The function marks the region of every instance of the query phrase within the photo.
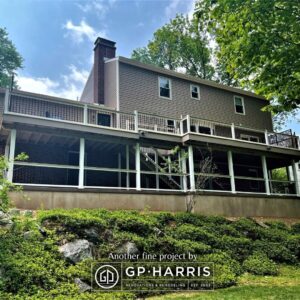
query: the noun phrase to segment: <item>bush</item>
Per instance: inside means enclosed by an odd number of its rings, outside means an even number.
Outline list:
[[[269,226],[272,229],[277,229],[286,231],[290,231],[289,227],[284,223],[280,221],[269,221],[264,223]]]
[[[276,262],[282,263],[293,264],[297,263],[297,259],[295,255],[286,247],[281,243],[276,242],[260,241],[255,241],[253,245],[253,250],[256,251],[266,254],[268,258],[272,259]]]
[[[275,263],[271,260],[263,253],[259,252],[255,252],[254,254],[250,256],[245,260],[243,264],[243,268],[247,271],[255,275],[278,275],[278,269]]]
[[[261,238],[261,234],[262,228],[257,225],[254,221],[248,218],[241,218],[237,221],[232,223],[232,226],[242,234],[246,237],[251,239],[254,240],[259,239]]]
[[[186,239],[192,240],[199,241],[205,244],[211,245],[215,245],[217,237],[201,228],[197,227],[196,226],[187,224],[188,225],[181,225],[174,230],[173,236],[179,239],[183,239],[188,240]]]
[[[300,234],[300,223],[296,223],[291,226],[291,230],[293,234]]]

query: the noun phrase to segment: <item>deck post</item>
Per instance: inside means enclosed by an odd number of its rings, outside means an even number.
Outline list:
[[[191,122],[190,115],[188,115],[186,116],[187,124],[187,132],[188,134],[191,130]]]
[[[128,171],[130,167],[129,158],[129,146],[127,143],[126,148],[126,171],[127,169],[126,176],[126,188],[129,189],[130,185],[130,180],[129,171]]]
[[[295,184],[296,192],[297,196],[300,196],[300,188],[299,184],[298,169],[298,163],[296,163],[293,159],[292,164],[293,173]]]
[[[10,112],[9,111],[9,107],[10,93],[8,88],[7,87],[5,91],[4,106],[4,113]]]
[[[195,191],[195,182],[194,165],[193,148],[191,145],[189,146],[188,147],[189,163],[189,168],[190,184],[190,189],[191,191]]]
[[[155,158],[155,164],[156,180],[156,190],[159,190],[159,167],[158,154],[156,148],[155,150],[155,154],[154,152]]]
[[[12,129],[10,135],[10,141],[9,154],[7,178],[10,182],[13,182],[13,177],[14,161],[15,155],[16,137],[16,129]]]
[[[83,122],[85,125],[88,124],[88,108],[87,104],[84,105],[83,118]]]
[[[141,189],[141,177],[140,160],[140,144],[138,143],[136,144],[135,153],[136,170],[136,190],[140,191]]]
[[[230,151],[227,151],[228,163],[229,172],[231,187],[231,191],[232,193],[236,193],[235,181],[234,174],[233,162],[232,151],[228,150]]]
[[[84,138],[80,138],[80,143],[79,160],[79,173],[78,188],[83,189],[84,187],[84,172],[85,154],[85,140]]]
[[[262,163],[263,175],[265,183],[265,188],[267,196],[268,195],[270,195],[270,189],[268,173],[267,166],[266,157],[264,154],[262,157],[261,155]]]
[[[270,145],[269,144],[268,132],[266,129],[264,133],[265,137],[265,141],[266,145]]]
[[[236,139],[235,132],[235,126],[233,122],[231,125],[231,129],[232,139]]]
[[[135,128],[135,132],[138,132],[138,111],[136,110],[134,110],[134,122],[135,126],[134,124]]]
[[[187,178],[186,174],[187,172],[186,157],[185,152],[182,148],[181,153],[181,169],[183,176],[182,175],[183,181],[183,188],[184,192],[187,192]]]

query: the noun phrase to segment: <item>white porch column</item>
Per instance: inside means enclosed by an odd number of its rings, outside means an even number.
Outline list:
[[[268,173],[266,159],[265,155],[264,155],[262,156],[261,157],[262,161],[263,177],[264,175],[265,186],[266,194],[269,195],[270,195],[270,189]]]
[[[300,196],[300,188],[299,184],[298,169],[298,163],[296,163],[293,159],[292,164],[293,173],[295,184],[296,192],[297,196]]]
[[[232,139],[236,139],[235,132],[235,126],[233,122],[231,125],[231,129]]]
[[[86,124],[88,123],[88,108],[87,104],[84,105],[83,118],[83,123]]]
[[[130,167],[129,160],[129,145],[126,145],[126,171],[127,169],[126,176],[126,184],[127,190],[130,186],[130,180],[129,171],[128,171]]]
[[[118,175],[118,187],[121,187],[122,174],[120,170],[121,168],[121,154],[119,151],[118,156],[118,170],[119,168]]]
[[[134,120],[135,128],[135,132],[138,132],[138,112],[136,109],[134,112]]]
[[[232,151],[229,150],[227,153],[228,159],[228,164],[230,179],[231,187],[231,191],[232,193],[236,193],[235,181],[234,176],[233,159],[232,155]]]
[[[187,190],[187,175],[186,177],[187,169],[186,160],[185,151],[183,150],[181,150],[181,168],[182,172],[184,175],[182,176],[183,180],[183,189],[185,193]]]
[[[186,116],[187,124],[187,132],[188,134],[191,130],[191,122],[190,115],[188,115]]]
[[[14,161],[15,155],[16,137],[16,129],[12,129],[10,135],[10,145],[9,149],[8,166],[7,178],[11,183],[13,180],[13,175]]]
[[[4,107],[4,113],[7,113],[9,111],[9,107],[10,93],[8,88],[7,87],[5,92]]]
[[[155,158],[155,164],[156,180],[156,189],[159,190],[159,170],[158,165],[159,167],[158,154],[156,148],[155,150],[155,154],[154,152]]]
[[[189,168],[190,182],[190,189],[191,191],[195,191],[195,181],[194,166],[193,149],[194,148],[190,145],[189,147],[188,145],[189,164]]]
[[[264,133],[265,137],[265,142],[268,146],[269,145],[269,141],[268,132],[266,129]]]
[[[80,144],[79,161],[79,177],[78,188],[83,189],[84,187],[84,172],[85,154],[85,140],[84,138],[80,138]]]
[[[136,170],[136,190],[141,190],[141,177],[140,160],[140,145],[138,142],[136,145],[135,154]]]

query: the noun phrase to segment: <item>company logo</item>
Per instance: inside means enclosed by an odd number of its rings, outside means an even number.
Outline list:
[[[103,265],[96,270],[95,275],[95,281],[100,288],[105,289],[111,289],[116,286],[119,281],[119,273],[116,268],[110,265]]]

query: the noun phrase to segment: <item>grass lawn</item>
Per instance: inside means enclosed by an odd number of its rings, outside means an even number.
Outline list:
[[[294,299],[300,299],[300,268],[288,266],[280,266],[280,274],[277,276],[258,276],[247,274],[242,275],[239,280],[237,286],[224,289],[219,289],[214,291],[191,293],[177,293],[154,297],[149,298],[149,300],[166,300],[170,299],[174,300],[189,299],[224,299],[228,300],[235,299],[283,299],[287,300]]]

